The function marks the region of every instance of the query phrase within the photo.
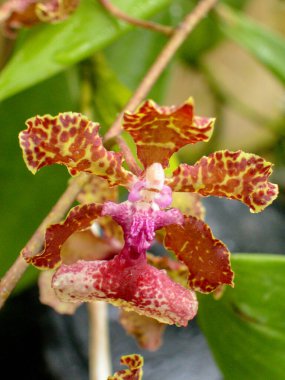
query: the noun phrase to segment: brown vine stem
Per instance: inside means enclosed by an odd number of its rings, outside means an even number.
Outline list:
[[[136,175],[140,175],[142,171],[139,167],[135,160],[135,159],[129,147],[125,141],[121,136],[116,136],[116,138],[115,139],[119,147],[121,152],[122,152],[130,170]]]
[[[25,250],[29,252],[31,256],[37,254],[41,248],[43,243],[44,233],[47,226],[56,222],[63,218],[83,186],[88,180],[88,175],[84,174],[80,174],[79,176],[75,177],[49,213],[40,225],[24,248]],[[1,280],[0,283],[0,310],[16,285],[26,270],[28,265],[21,255],[20,255]]]
[[[89,376],[90,380],[106,380],[111,373],[111,366],[109,340],[109,331],[108,327],[107,302],[100,301],[98,302],[92,302],[88,304],[89,318]]]
[[[123,112],[119,115],[110,129],[105,136],[105,140],[111,139],[121,133],[121,122],[122,114],[126,111],[133,112],[146,96],[151,88],[167,65],[175,53],[201,19],[214,7],[218,0],[201,0],[191,13],[188,14],[182,22],[176,29],[174,33],[157,58],[138,87],[131,99],[127,104]]]
[[[172,35],[174,33],[174,29],[171,27],[153,22],[134,18],[125,13],[115,6],[108,0],[99,0],[103,7],[110,13],[117,18],[118,18],[130,24],[132,24],[138,27],[139,27],[151,30],[162,33],[168,36]]]
[[[188,14],[180,25],[176,28],[174,33],[144,78],[131,99],[125,107],[123,112],[128,111],[133,112],[135,109],[146,96],[151,88],[154,84],[177,50],[190,33],[202,18],[214,7],[218,0],[201,0],[191,13]],[[43,221],[27,244],[24,249],[29,250],[31,255],[35,255],[41,247],[43,243],[43,235],[47,226],[60,220],[68,210],[87,179],[87,176],[83,174],[74,179],[63,194],[51,211]],[[20,256],[11,267],[1,280],[0,285],[0,308],[2,307],[28,266],[21,256]],[[121,113],[105,136],[105,141],[110,139],[119,135],[121,131],[121,121],[122,113]]]

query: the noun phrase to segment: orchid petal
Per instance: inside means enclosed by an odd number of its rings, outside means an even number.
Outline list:
[[[35,11],[37,2],[37,0],[8,0],[0,6],[0,24],[4,25],[4,30],[5,34],[9,37],[15,37],[15,30],[19,29],[23,27],[29,27],[38,23],[39,21]]]
[[[89,179],[87,183],[83,187],[77,197],[78,202],[82,204],[96,203],[100,203],[102,204],[107,201],[114,201],[114,202],[118,200],[118,187],[109,187],[108,181],[96,175],[89,175]]]
[[[161,346],[162,342],[162,336],[165,329],[166,325],[159,322],[155,319],[140,315],[135,312],[129,312],[122,309],[119,318],[121,324],[127,333],[135,338],[139,346],[144,349],[151,351],[155,351]]]
[[[108,201],[118,201],[118,186],[110,187],[106,179],[104,179],[95,175],[90,175],[89,181],[86,183],[77,197],[78,202],[82,204],[95,203],[100,203],[102,204]],[[103,236],[107,239],[113,240],[113,242],[117,241],[117,243],[121,245],[120,248],[122,248],[124,240],[123,235],[122,227],[109,216],[105,216],[100,218],[96,221],[101,228]]]
[[[94,234],[91,229],[87,229],[87,230],[75,232],[65,241],[61,248],[60,256],[63,263],[69,265],[74,263],[79,260],[83,260],[87,261],[108,259],[112,258],[115,254],[119,253],[121,247],[117,244],[115,245],[112,240],[101,237]]]
[[[88,204],[90,205],[75,206],[69,213],[66,219],[62,223],[54,224],[47,228],[45,236],[45,247],[42,252],[34,256],[29,256],[29,251],[24,249],[22,254],[26,261],[40,269],[54,269],[61,261],[61,248],[64,243],[73,233],[90,227],[94,220],[101,215],[102,206],[97,204]]]
[[[65,19],[75,11],[79,4],[80,0],[51,0],[44,2],[38,2],[36,9],[36,13],[40,21],[45,22],[53,23],[65,20]]]
[[[257,155],[245,153],[241,151],[231,152],[226,150],[216,152],[199,160],[196,164],[192,166],[185,164],[181,164],[173,174],[172,178],[168,180],[167,184],[171,187],[173,191],[189,192],[196,192],[204,196],[214,195],[226,197],[232,199],[239,200],[250,207],[251,212],[259,212],[271,204],[278,194],[278,186],[267,181],[272,172],[272,164]]]
[[[147,264],[144,258],[135,260],[127,259],[121,253],[108,261],[80,261],[71,265],[61,265],[54,276],[52,285],[56,293],[60,300],[69,302],[76,301],[83,301],[88,302],[100,300],[106,301],[116,306],[121,307],[127,311],[134,311],[138,313],[155,319],[163,323],[186,326],[189,320],[193,318],[197,311],[197,301],[194,293],[191,291],[174,282],[166,275],[165,271],[161,271]]]
[[[125,365],[129,367],[129,369],[121,370],[117,372],[112,376],[109,376],[107,380],[142,380],[143,372],[143,371],[142,367],[144,363],[143,357],[137,354],[133,354],[131,355],[122,356],[120,361],[122,365]]]
[[[23,151],[24,159],[29,170],[34,174],[42,167],[56,163],[65,165],[68,169],[71,175],[75,175],[80,172],[84,172],[94,174],[107,179],[110,185],[127,185],[133,178],[133,174],[122,167],[122,158],[121,154],[106,150],[98,133],[99,128],[99,124],[92,122],[86,117],[78,113],[62,113],[55,117],[48,115],[42,117],[37,116],[26,121],[28,128],[19,134],[20,144]]]
[[[52,307],[57,313],[62,314],[70,315],[74,314],[77,309],[81,304],[80,302],[76,303],[70,303],[60,301],[56,295],[54,289],[52,289],[51,284],[52,278],[54,274],[53,270],[48,271],[44,271],[40,273],[38,282],[40,295],[40,302],[45,305]]]
[[[233,286],[233,273],[230,266],[230,254],[226,246],[220,241],[214,238],[209,226],[202,221],[190,216],[186,217],[183,225],[172,225],[165,228],[166,232],[164,244],[167,249],[172,250],[181,261],[186,264],[189,270],[189,285],[191,289],[206,293],[213,291],[221,284],[227,284]]]
[[[213,131],[214,119],[201,117],[197,117],[193,115],[193,101],[190,97],[185,103],[178,107],[161,107],[151,100],[145,101],[135,113],[124,113],[123,128],[131,134],[137,146],[137,151],[138,157],[145,167],[147,167],[154,163],[159,163],[164,167],[168,167],[168,162],[173,153],[177,151],[186,144],[194,144],[201,141],[208,141]]]
[[[189,216],[193,216],[199,219],[204,220],[205,214],[205,208],[202,203],[201,200],[202,197],[199,194],[195,193],[191,193],[173,192],[172,195],[172,202],[171,207],[173,207],[179,209],[184,215]]]

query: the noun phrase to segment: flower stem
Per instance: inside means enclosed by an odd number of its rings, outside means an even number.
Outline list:
[[[117,136],[116,139],[116,141],[120,149],[123,154],[127,164],[128,164],[129,169],[136,175],[140,175],[142,171],[139,167],[135,160],[135,159],[129,147],[121,136]]]
[[[127,111],[133,112],[135,109],[147,95],[151,88],[165,68],[177,50],[195,27],[217,2],[217,0],[201,0],[191,13],[188,14],[177,28],[147,73],[132,97],[125,107],[124,111],[118,116],[114,123],[105,136],[105,141],[112,138],[121,133],[121,120],[123,112]]]
[[[111,375],[111,362],[110,357],[109,338],[108,321],[107,304],[104,302],[93,302],[88,304],[89,316],[89,380],[106,380],[109,375]]]
[[[132,24],[138,27],[139,27],[151,30],[162,33],[168,36],[172,35],[174,31],[172,27],[164,25],[159,24],[154,22],[138,19],[132,17],[122,11],[115,6],[108,0],[99,0],[103,7],[110,13],[117,18],[118,18],[130,24]]]
[[[89,176],[85,174],[81,174],[70,182],[70,184],[49,213],[32,236],[24,248],[31,256],[37,254],[41,248],[44,240],[44,234],[47,227],[48,226],[62,219],[76,198],[82,187],[88,180]],[[0,310],[7,299],[24,273],[28,266],[28,265],[21,255],[20,255],[1,280],[0,283]]]

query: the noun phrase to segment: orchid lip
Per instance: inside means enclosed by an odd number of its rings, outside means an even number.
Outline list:
[[[163,270],[159,270],[148,264],[143,260],[139,260],[135,264],[123,255],[124,250],[110,261],[101,260],[89,262],[81,261],[71,265],[62,265],[57,271],[54,276],[52,285],[55,290],[58,297],[63,301],[71,302],[80,301],[91,302],[97,300],[103,300],[131,311],[154,318],[163,323],[172,324],[176,324],[186,326],[189,320],[195,316],[197,311],[197,300],[194,292],[183,287],[170,279]]]

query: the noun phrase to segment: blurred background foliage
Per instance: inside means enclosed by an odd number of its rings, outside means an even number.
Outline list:
[[[127,101],[167,40],[165,36],[149,31],[137,29],[113,18],[97,1],[82,0],[79,9],[67,20],[57,25],[41,25],[20,32],[16,41],[10,41],[1,36],[0,111],[1,135],[0,141],[1,199],[0,238],[0,275],[4,274],[41,221],[66,187],[68,176],[64,167],[47,167],[34,177],[27,170],[22,160],[17,135],[24,127],[25,120],[37,114],[56,114],[63,111],[85,111],[101,123],[104,134]],[[284,207],[285,161],[285,99],[284,94],[285,72],[285,2],[280,0],[230,0],[219,2],[217,9],[205,18],[189,37],[150,93],[150,97],[162,104],[179,104],[191,95],[195,99],[198,114],[218,117],[212,142],[183,148],[178,157],[185,162],[192,163],[203,154],[208,154],[216,149],[241,149],[261,155],[275,163],[274,179],[280,186],[280,207]],[[249,374],[257,363],[265,368],[263,378],[283,379],[279,376],[285,371],[284,348],[285,342],[284,321],[269,312],[276,307],[284,312],[284,285],[284,261],[282,257],[274,259],[262,258],[257,262],[250,257],[233,260],[240,280],[236,290],[229,289],[220,303],[209,298],[201,298],[201,325],[208,337],[218,362],[226,378],[237,379],[246,378],[243,373]],[[169,25],[177,25],[186,13],[196,5],[194,0],[113,0],[114,4],[133,16],[150,19]],[[240,350],[237,357],[235,378],[228,365],[228,347],[224,344],[233,338],[243,344],[248,334],[253,336],[249,343],[257,350],[270,344],[269,340],[274,336],[273,352],[265,348],[250,366]],[[262,310],[250,306],[255,299],[259,299],[269,288],[273,289]],[[30,268],[17,289],[21,289],[35,281],[37,273]],[[252,321],[262,318],[262,327],[259,331],[252,332]],[[212,326],[207,315],[218,313],[219,326]],[[238,313],[231,315],[228,308],[238,298]],[[249,280],[256,267],[260,267],[254,284]],[[224,325],[232,322],[231,329],[224,329]],[[269,367],[262,362],[273,359]],[[239,294],[246,298],[240,301]]]

